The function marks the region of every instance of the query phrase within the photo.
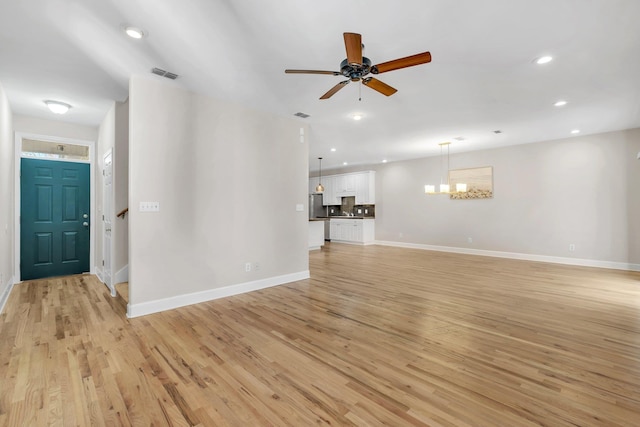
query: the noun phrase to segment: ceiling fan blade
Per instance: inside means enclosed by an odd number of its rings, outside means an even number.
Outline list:
[[[338,76],[336,75],[341,75],[341,73],[336,71],[332,71],[310,70],[301,70],[291,69],[287,69],[286,68],[285,73],[296,74],[322,74],[333,75]]]
[[[384,95],[389,96],[397,92],[397,89],[390,86],[383,82],[372,77],[367,77],[369,78],[362,79],[362,83],[367,86],[383,94]]]
[[[350,64],[362,64],[362,46],[361,35],[356,33],[343,33],[347,56],[347,62]]]
[[[371,69],[371,73],[376,74],[422,64],[426,63],[431,62],[431,55],[429,51],[422,53],[406,57],[390,61],[375,65]]]
[[[346,80],[339,83],[332,88],[322,96],[321,95],[320,99],[328,99],[345,86],[350,82],[350,80]]]

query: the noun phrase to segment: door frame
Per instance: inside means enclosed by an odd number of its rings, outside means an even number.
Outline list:
[[[51,161],[60,161],[80,163],[88,163],[90,167],[90,224],[89,265],[90,269],[89,273],[94,274],[96,270],[95,261],[95,257],[96,227],[95,226],[97,218],[96,214],[95,191],[95,141],[50,136],[30,133],[15,132],[15,156],[14,160],[15,180],[14,192],[15,214],[14,235],[16,236],[14,248],[15,270],[16,278],[15,276],[13,283],[21,283],[21,270],[20,266],[21,250],[20,243],[21,229],[20,225],[21,203],[21,167],[22,139],[32,139],[55,143],[63,143],[86,146],[89,148],[89,161],[66,159],[43,159]]]

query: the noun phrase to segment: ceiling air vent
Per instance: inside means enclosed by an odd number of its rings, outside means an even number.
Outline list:
[[[500,134],[503,132],[500,130],[494,130],[493,132],[496,134]]]
[[[307,118],[311,116],[302,112],[298,112],[293,115],[299,117],[303,118]]]
[[[159,68],[154,68],[150,71],[154,74],[164,77],[174,80],[179,77],[178,75]]]

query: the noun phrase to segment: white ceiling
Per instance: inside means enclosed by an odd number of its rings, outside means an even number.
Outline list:
[[[364,165],[439,154],[438,142],[452,140],[451,153],[569,137],[571,129],[580,129],[582,135],[640,126],[640,0],[248,0],[36,0],[20,1],[0,0],[0,79],[15,114],[93,125],[100,124],[112,100],[126,100],[129,76],[158,67],[181,75],[176,82],[194,91],[288,117],[299,111],[311,115],[306,119],[296,119],[311,125],[310,168],[317,169],[317,157],[324,156],[323,169],[339,168],[345,160],[351,165]],[[284,68],[337,70],[345,55],[342,32],[361,32],[366,55],[375,64],[430,50],[432,63],[380,74],[377,78],[399,90],[389,98],[362,86],[362,101],[358,101],[358,84],[350,84],[328,100],[317,99],[343,78],[327,75],[285,75]],[[74,106],[66,116],[54,116],[45,109],[44,99],[58,99]],[[120,27],[126,23],[146,29],[148,37],[138,41],[127,38]],[[543,66],[534,64],[535,57],[552,54],[554,61]],[[365,116],[361,121],[352,121],[351,114],[358,112]],[[552,106],[560,98],[569,102],[565,107]]]

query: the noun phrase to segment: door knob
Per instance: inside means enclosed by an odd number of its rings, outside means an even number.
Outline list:
[[[90,226],[89,225],[89,223],[85,221],[82,225],[86,227]]]

